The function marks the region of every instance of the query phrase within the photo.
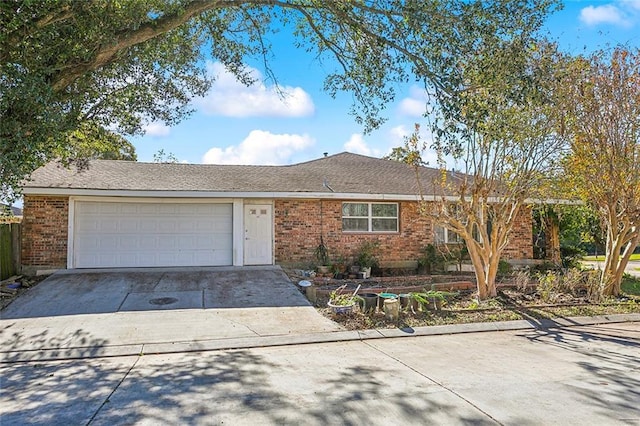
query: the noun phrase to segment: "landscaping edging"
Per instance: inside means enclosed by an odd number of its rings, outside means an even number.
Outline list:
[[[387,287],[361,287],[358,292],[359,294],[366,293],[377,293],[385,292],[398,294],[403,293],[417,292],[424,291],[426,285],[418,285],[414,286],[409,286],[395,287],[391,286]],[[469,281],[456,281],[458,282],[438,283],[432,283],[428,285],[430,289],[446,291],[472,290],[476,288],[475,284]],[[314,283],[314,285],[307,288],[307,292],[315,292],[316,297],[328,297],[329,295],[335,289],[326,288],[322,288]],[[345,293],[349,291],[345,289]]]

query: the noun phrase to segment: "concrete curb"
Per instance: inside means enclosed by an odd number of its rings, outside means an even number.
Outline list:
[[[523,320],[419,327],[413,328],[327,332],[308,334],[282,335],[221,339],[202,341],[159,343],[96,347],[57,348],[48,349],[2,352],[0,363],[8,363],[100,358],[134,356],[241,349],[321,343],[373,340],[377,339],[443,335],[469,333],[524,330],[546,330],[560,328],[629,322],[640,322],[640,314],[614,314],[610,315],[546,319],[538,321]]]

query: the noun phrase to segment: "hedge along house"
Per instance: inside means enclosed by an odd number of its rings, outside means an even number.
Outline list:
[[[378,258],[388,267],[413,265],[427,243],[452,242],[456,239],[419,212],[416,172],[406,164],[348,153],[341,153],[304,163],[282,166],[205,165],[94,160],[81,170],[65,168],[56,163],[51,163],[37,170],[23,188],[24,204],[22,263],[25,271],[67,268],[95,268],[299,264],[314,265],[314,252],[322,237],[333,258],[340,256],[349,259],[363,241],[374,240],[379,242]],[[523,209],[504,256],[510,259],[529,259],[533,257],[531,209]],[[418,171],[423,184],[438,179],[440,170],[423,167]]]

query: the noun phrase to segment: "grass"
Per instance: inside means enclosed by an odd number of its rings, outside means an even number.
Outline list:
[[[621,284],[621,288],[624,293],[635,295],[640,295],[640,278],[634,277],[628,274],[625,274]]]
[[[605,257],[604,255],[600,255],[596,256],[592,255],[590,256],[585,256],[584,255],[583,260],[594,261],[604,261]],[[630,260],[633,261],[640,261],[640,253],[636,253],[631,255]]]

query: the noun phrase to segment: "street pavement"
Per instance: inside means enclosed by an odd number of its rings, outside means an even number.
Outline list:
[[[0,314],[0,425],[229,424],[296,424],[341,425],[438,424],[577,425],[640,424],[640,314],[583,317],[379,330],[347,331],[317,313],[279,268],[233,268],[69,272],[56,274],[21,296]]]
[[[629,261],[625,269],[625,272],[631,275],[636,277],[640,277],[640,261]],[[584,260],[580,262],[586,267],[594,269],[602,269],[604,265],[604,261],[586,261]]]
[[[6,363],[1,365],[0,424],[7,425],[215,424],[244,425],[281,424],[328,425],[452,424],[559,425],[626,425],[640,423],[640,321],[611,324],[557,328],[545,330],[521,330],[382,339],[197,352],[68,360]]]

